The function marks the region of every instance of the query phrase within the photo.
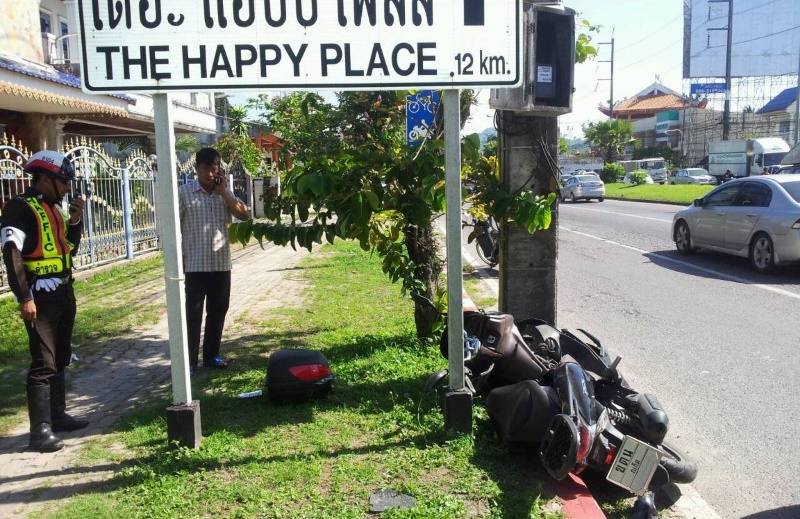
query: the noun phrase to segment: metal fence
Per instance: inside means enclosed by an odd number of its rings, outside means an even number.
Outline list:
[[[112,158],[104,152],[99,144],[84,139],[66,143],[62,152],[75,165],[76,179],[72,184],[70,192],[60,204],[66,214],[69,199],[80,192],[87,201],[82,222],[83,238],[74,260],[75,270],[81,270],[124,259],[133,259],[135,255],[158,248],[158,229],[155,190],[157,173],[151,160],[138,149],[123,159]],[[23,166],[30,154],[23,145],[3,135],[0,139],[0,208],[7,201],[24,192],[33,179],[23,171]],[[251,208],[253,203],[253,182],[237,159],[224,166],[229,174],[231,190]],[[193,155],[176,165],[180,184],[196,177]],[[0,260],[0,293],[8,290],[7,275],[4,264]]]

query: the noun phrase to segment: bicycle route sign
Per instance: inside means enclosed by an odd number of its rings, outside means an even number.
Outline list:
[[[79,34],[81,40],[83,89],[89,93],[245,90],[353,90],[419,88],[499,88],[520,86],[522,79],[522,0],[241,0],[171,0],[167,2],[140,0],[78,0]]]

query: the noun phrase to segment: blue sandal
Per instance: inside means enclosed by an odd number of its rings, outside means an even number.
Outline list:
[[[227,363],[222,357],[218,356],[213,358],[211,362],[209,363],[204,362],[204,367],[211,368],[216,368],[223,369],[228,367]]]

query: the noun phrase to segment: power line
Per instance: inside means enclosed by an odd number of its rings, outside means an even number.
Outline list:
[[[618,68],[617,70],[623,70],[639,64],[644,62],[652,58],[652,54],[658,54],[666,50],[683,41],[683,35],[678,40],[674,41],[665,47],[638,61]]]
[[[772,37],[780,34],[798,29],[800,26],[796,26],[781,31],[758,37],[746,40],[735,42],[731,45],[737,45],[750,42]],[[699,52],[706,50],[716,48],[724,47],[727,45],[718,45],[714,46],[709,46]],[[699,53],[698,54],[692,57],[699,56]]]

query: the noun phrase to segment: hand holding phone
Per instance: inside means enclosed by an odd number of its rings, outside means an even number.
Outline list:
[[[221,185],[222,181],[222,177],[219,175],[215,177],[214,180],[215,185]]]
[[[75,220],[79,221],[84,211],[84,205],[85,203],[82,195],[79,193],[70,201],[69,208],[69,212],[71,223],[77,223]]]

